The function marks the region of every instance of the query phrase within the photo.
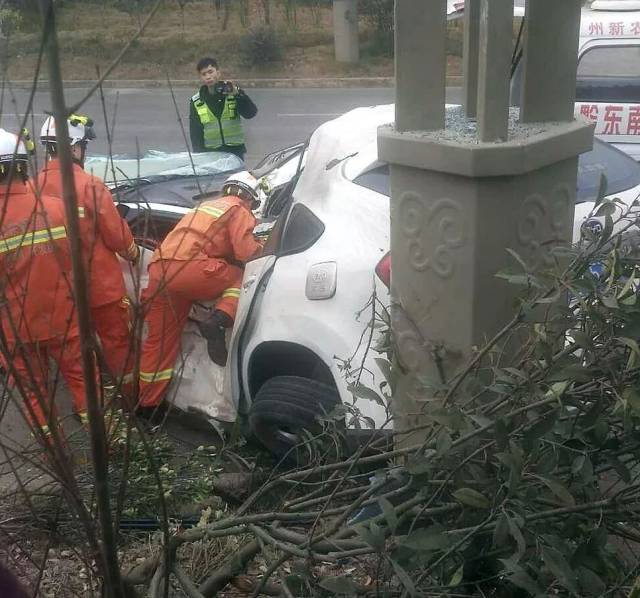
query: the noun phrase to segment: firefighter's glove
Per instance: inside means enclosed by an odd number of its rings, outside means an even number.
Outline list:
[[[232,326],[233,320],[225,313],[220,310],[215,310],[211,317],[206,322],[198,322],[198,326],[202,335],[207,341],[209,357],[213,362],[222,367],[226,365],[228,355],[226,345],[226,329]]]

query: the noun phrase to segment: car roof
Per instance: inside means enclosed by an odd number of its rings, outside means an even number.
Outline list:
[[[294,199],[298,198],[303,199],[305,203],[321,200],[328,195],[329,189],[333,186],[334,176],[342,176],[344,163],[360,155],[358,163],[369,160],[373,150],[374,159],[377,160],[377,134],[379,126],[393,122],[395,117],[394,104],[389,104],[355,109],[320,126],[311,136],[305,166],[294,192]]]
[[[393,122],[395,115],[394,104],[389,104],[364,108],[358,108],[320,126],[311,137],[305,166],[294,192],[294,198],[309,203],[320,203],[331,194],[332,189],[346,179],[352,181],[361,175],[383,164],[378,158],[377,134],[380,126]],[[594,139],[596,151],[600,145],[605,145],[613,151],[619,151],[607,143]]]

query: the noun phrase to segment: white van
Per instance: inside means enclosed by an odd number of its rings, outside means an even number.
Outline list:
[[[582,10],[580,32],[575,115],[596,123],[596,135],[605,141],[611,143],[635,159],[640,161],[640,0],[596,0]],[[521,86],[522,62],[514,66],[514,74],[512,84],[512,103],[518,105]],[[464,2],[449,0],[449,18],[454,19],[463,16]],[[514,17],[525,16],[525,0],[514,0]],[[521,56],[516,50],[514,56]]]
[[[596,135],[629,154],[636,160],[640,160],[640,1],[632,0],[611,1],[601,0],[593,3],[589,9],[583,10],[580,35],[576,104],[576,115],[596,123]]]

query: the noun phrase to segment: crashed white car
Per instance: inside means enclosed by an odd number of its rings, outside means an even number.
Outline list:
[[[393,105],[357,109],[319,127],[308,142],[269,155],[254,172],[260,176],[264,195],[259,214],[261,231],[270,230],[264,254],[246,265],[237,319],[231,336],[226,373],[207,359],[206,344],[193,324],[188,327],[183,338],[183,354],[177,366],[183,377],[175,382],[169,397],[182,409],[194,410],[214,421],[233,421],[238,414],[247,416],[253,433],[274,452],[284,454],[300,439],[301,430],[313,427],[316,417],[330,412],[337,404],[355,404],[363,416],[359,424],[382,428],[388,421],[387,405],[372,399],[372,393],[353,391],[357,383],[377,391],[384,380],[373,351],[368,352],[371,306],[358,316],[374,294],[384,307],[389,303],[390,262],[389,255],[389,169],[377,156],[377,128],[394,120]],[[593,150],[580,157],[574,235],[576,241],[598,193],[602,173],[607,175],[609,193],[630,205],[640,190],[640,164],[609,144],[596,140]],[[175,180],[170,181],[170,194],[161,203],[163,179],[126,190],[123,207],[134,211],[137,219],[144,216],[144,227],[135,219],[130,221],[135,230],[164,230],[183,215],[199,198],[194,181],[181,180],[181,205],[170,205],[170,196],[176,192]],[[594,229],[601,224],[596,218],[587,224]]]
[[[387,406],[374,400],[359,398],[353,386],[357,379],[345,375],[344,360],[349,360],[354,370],[363,365],[360,383],[377,391],[384,379],[372,350],[365,356],[371,309],[357,316],[375,294],[385,305],[389,303],[388,291],[390,271],[389,250],[389,167],[377,159],[377,128],[395,118],[393,105],[357,109],[319,127],[313,135],[303,161],[296,155],[290,161],[304,167],[293,189],[279,188],[276,215],[269,197],[263,209],[266,216],[278,216],[264,256],[247,264],[225,380],[225,395],[247,415],[254,434],[273,451],[283,454],[299,437],[299,431],[337,403],[356,404],[361,413],[379,428],[388,422]],[[640,165],[624,153],[596,139],[593,151],[580,157],[574,237],[578,241],[583,224],[593,208],[603,173],[608,177],[608,193],[630,205],[640,193]],[[594,228],[600,223],[597,219],[588,224]]]

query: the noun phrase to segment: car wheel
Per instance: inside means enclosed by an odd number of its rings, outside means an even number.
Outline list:
[[[337,389],[331,385],[305,378],[290,376],[277,376],[265,382],[256,395],[249,414],[249,423],[251,431],[258,440],[276,456],[287,461],[300,463],[311,461],[321,448],[306,441],[312,436],[322,432],[322,426],[317,418],[329,413],[341,402]]]

